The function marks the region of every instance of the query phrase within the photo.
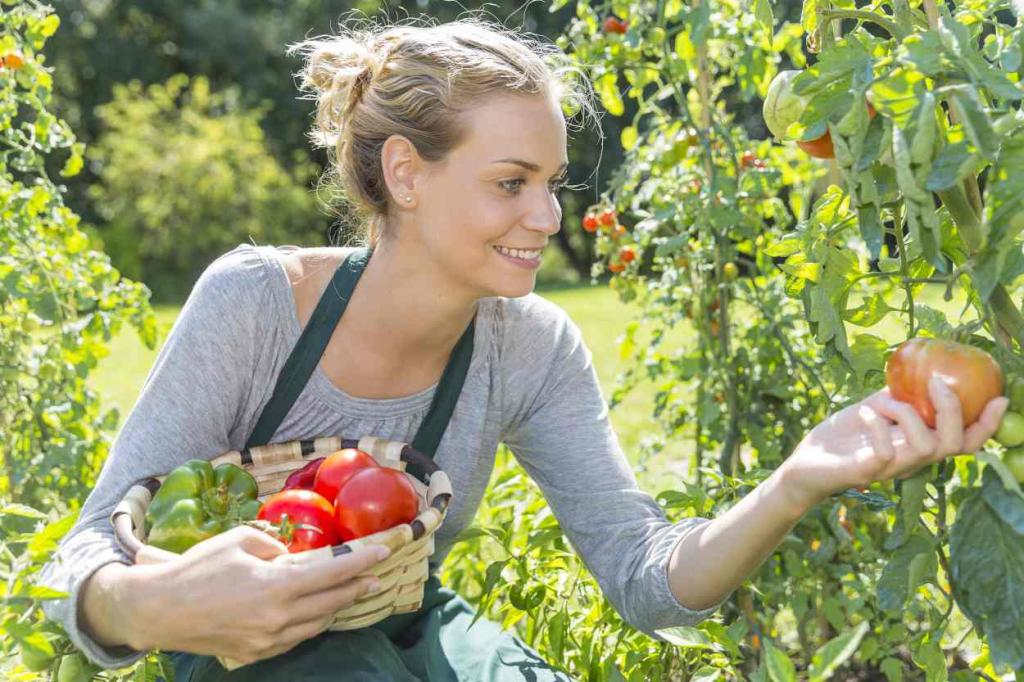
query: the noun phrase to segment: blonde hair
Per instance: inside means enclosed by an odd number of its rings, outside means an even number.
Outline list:
[[[383,142],[396,133],[407,138],[426,162],[442,162],[461,140],[465,131],[461,116],[491,94],[512,93],[554,96],[560,103],[571,130],[573,116],[596,119],[592,88],[583,73],[561,49],[475,16],[443,24],[411,23],[380,25],[364,18],[351,21],[337,35],[319,36],[288,46],[287,54],[300,53],[306,62],[298,73],[300,90],[312,93],[301,98],[316,101],[315,121],[308,135],[315,146],[326,148],[330,165],[319,181],[331,187],[331,195],[354,210],[369,245],[375,245],[386,234],[391,207],[381,164]]]

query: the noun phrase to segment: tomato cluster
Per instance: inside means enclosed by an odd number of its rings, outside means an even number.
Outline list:
[[[582,220],[582,226],[585,231],[590,233],[605,232],[616,242],[628,234],[628,229],[618,221],[618,217],[614,209],[608,208],[588,210]],[[624,271],[628,263],[633,262],[637,256],[635,249],[631,246],[623,245],[614,255],[608,266],[609,271],[616,273]]]
[[[419,507],[416,491],[403,472],[378,465],[369,454],[355,448],[345,448],[326,457],[313,460],[289,476],[282,491],[270,496],[260,509],[257,518],[276,525],[291,553],[337,544],[375,533],[415,519]]]

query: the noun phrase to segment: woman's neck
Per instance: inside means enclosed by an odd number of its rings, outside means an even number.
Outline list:
[[[363,329],[373,330],[372,334],[366,337],[374,355],[415,361],[431,362],[448,356],[475,314],[478,298],[466,291],[457,289],[451,279],[429,267],[424,267],[423,260],[403,257],[401,247],[383,243],[375,247],[344,318],[357,320]]]

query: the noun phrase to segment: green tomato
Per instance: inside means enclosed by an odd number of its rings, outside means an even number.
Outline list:
[[[65,655],[61,660],[56,678],[56,682],[89,682],[100,669],[79,653]]]
[[[1024,376],[1018,376],[1013,378],[1008,387],[1007,394],[1010,400],[1010,409],[1019,412],[1024,412]]]
[[[55,657],[53,654],[49,654],[34,648],[27,648],[23,647],[20,653],[21,659],[25,667],[29,670],[35,672],[41,672],[47,669],[52,663]]]
[[[798,70],[787,70],[779,73],[773,80],[769,87],[763,106],[763,117],[768,128],[777,139],[785,139],[787,130],[790,125],[798,121],[802,115],[806,105],[806,100],[793,92],[793,81],[802,72]]]
[[[1024,483],[1024,448],[1015,448],[1006,452],[1003,458],[1003,462],[1019,483]]]
[[[1024,444],[1024,415],[1011,411],[1007,411],[1004,415],[998,430],[995,435],[995,439],[1003,445],[1012,448]]]

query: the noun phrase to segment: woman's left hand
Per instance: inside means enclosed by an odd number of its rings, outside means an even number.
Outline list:
[[[910,404],[894,400],[886,388],[832,415],[812,429],[780,468],[784,485],[796,503],[808,509],[835,492],[849,488],[866,486],[874,482],[907,477],[928,464],[942,460],[949,456],[977,451],[995,433],[1008,406],[1008,399],[1001,396],[993,399],[985,407],[977,422],[964,429],[960,402],[955,393],[940,379],[933,377],[929,383],[929,393],[936,410],[936,428],[929,428]]]

